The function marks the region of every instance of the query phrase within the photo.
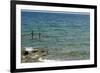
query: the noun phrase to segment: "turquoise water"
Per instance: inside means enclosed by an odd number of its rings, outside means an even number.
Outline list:
[[[50,53],[48,59],[56,59],[63,58],[63,59],[67,58],[63,56],[66,56],[66,54],[68,59],[81,59],[79,55],[83,55],[84,57],[83,59],[89,59],[90,41],[90,17],[89,13],[75,13],[70,12],[66,13],[46,12],[38,12],[34,11],[30,12],[28,10],[26,11],[22,10],[21,13],[21,47],[31,47],[44,48],[48,49],[49,53]],[[73,53],[73,52],[77,52],[73,54],[75,55],[70,54],[71,58],[70,57],[68,58],[68,54]],[[77,56],[76,53],[80,53]],[[32,31],[33,33],[33,39],[32,36]],[[39,34],[40,32],[40,36],[39,38]],[[53,57],[55,56],[56,58]],[[59,54],[60,56],[58,56]],[[62,57],[60,57],[61,55]]]

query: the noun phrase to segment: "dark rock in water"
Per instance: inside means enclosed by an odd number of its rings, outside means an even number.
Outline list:
[[[30,52],[26,51],[25,50],[24,55],[28,55],[29,53]]]

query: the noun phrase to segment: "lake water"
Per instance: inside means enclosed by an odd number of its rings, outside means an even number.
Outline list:
[[[22,10],[21,13],[21,47],[30,47],[41,48],[45,48],[49,51],[49,55],[48,55],[47,59],[64,60],[74,60],[89,59],[90,53],[90,17],[89,13],[75,13],[69,12],[64,13],[48,12],[43,12],[35,11],[29,12],[27,9],[26,11]],[[32,34],[33,32],[33,36]]]

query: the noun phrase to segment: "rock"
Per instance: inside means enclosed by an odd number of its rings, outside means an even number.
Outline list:
[[[22,62],[39,62],[43,61],[43,60],[46,56],[47,55],[47,51],[43,50],[45,49],[39,48],[33,48],[30,50],[24,51],[24,53],[22,55]]]

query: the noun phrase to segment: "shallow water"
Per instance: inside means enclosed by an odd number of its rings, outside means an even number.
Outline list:
[[[66,54],[62,54],[64,53],[73,51],[76,52],[78,51],[80,53],[77,55],[74,54],[73,56],[68,55],[71,60],[84,59],[89,59],[90,42],[90,15],[87,13],[83,14],[79,14],[59,13],[41,12],[31,12],[23,11],[22,9],[21,14],[21,47],[31,47],[44,48],[48,49],[48,50],[50,54],[48,55],[48,59],[62,59],[66,60]],[[82,56],[82,55],[85,57],[81,58],[78,56]],[[32,30],[33,32],[33,39],[32,36]],[[39,33],[41,33],[40,37],[39,38]],[[56,53],[57,55],[54,54]],[[68,59],[68,56],[67,57]]]

